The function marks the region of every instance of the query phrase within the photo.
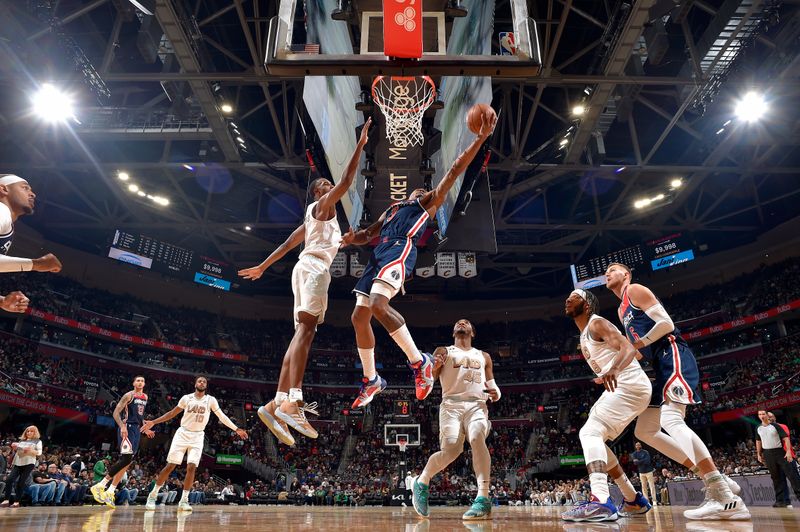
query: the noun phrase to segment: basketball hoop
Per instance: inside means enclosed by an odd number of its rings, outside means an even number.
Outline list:
[[[405,453],[408,444],[408,440],[404,439],[398,439],[397,443],[400,451],[401,453]]]
[[[377,76],[372,85],[372,93],[373,99],[385,116],[387,137],[395,147],[403,147],[421,145],[424,141],[424,136],[422,132],[422,118],[425,112],[434,102],[436,90],[434,82],[427,76]]]

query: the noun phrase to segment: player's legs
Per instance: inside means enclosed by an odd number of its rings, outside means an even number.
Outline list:
[[[295,333],[287,351],[286,356],[290,358],[289,373],[290,386],[288,399],[283,402],[276,411],[277,416],[285,423],[307,437],[314,438],[318,437],[318,433],[308,421],[305,415],[305,411],[316,414],[316,410],[305,406],[301,387],[309,352],[314,338],[319,317],[300,310],[297,314]]]
[[[443,470],[463,452],[464,434],[462,428],[463,404],[455,404],[444,401],[441,406],[439,416],[440,450],[430,456],[422,472],[414,481],[412,485],[412,501],[415,511],[424,518],[429,515],[428,504],[429,487],[431,478]]]
[[[478,490],[477,495],[470,508],[462,515],[462,519],[471,520],[489,519],[491,515],[491,501],[488,497],[490,485],[491,459],[486,442],[490,428],[490,423],[488,419],[488,412],[485,403],[471,403],[464,417],[465,430],[472,454],[473,468],[475,473]]]
[[[369,297],[358,290],[355,308],[351,316],[351,321],[355,331],[357,348],[362,365],[363,376],[359,394],[352,404],[352,408],[362,407],[370,403],[376,395],[385,389],[387,385],[386,381],[376,373],[374,353],[375,339],[371,324],[372,314],[369,303]],[[369,290],[364,283],[365,289]],[[361,284],[364,278],[362,277]]]
[[[637,420],[635,428],[635,437],[674,461],[681,464],[690,469],[695,465],[682,450],[680,446],[671,435],[664,433],[661,429],[661,409],[651,405],[640,414]]]
[[[708,499],[698,509],[684,511],[684,516],[690,519],[750,519],[750,514],[743,502],[739,497],[733,494],[729,485],[724,477],[718,470],[705,444],[685,422],[686,405],[667,399],[661,409],[661,424],[665,431],[672,436],[689,458],[696,464],[707,490]]]
[[[194,481],[197,465],[187,460],[187,469],[186,476],[184,480],[183,488],[181,498],[178,505],[178,510],[184,512],[191,512],[192,508],[188,501],[188,498]],[[192,453],[190,450],[190,456]]]

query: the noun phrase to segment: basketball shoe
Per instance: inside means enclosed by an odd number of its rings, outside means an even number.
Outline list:
[[[408,364],[414,374],[416,398],[423,401],[432,391],[434,382],[433,375],[433,361],[431,355],[427,353],[421,353],[422,357],[421,361],[412,364]]]
[[[359,393],[357,397],[350,407],[354,409],[365,406],[373,400],[374,396],[382,392],[387,386],[387,381],[378,375],[376,375],[372,380],[368,380],[366,377],[362,378],[362,384]]]
[[[652,507],[651,503],[645,498],[641,492],[636,492],[636,495],[633,501],[629,502],[624,500],[618,511],[619,516],[624,517],[630,517],[636,515],[641,515],[647,513]]]
[[[148,495],[145,506],[145,509],[149,511],[152,510],[156,510],[157,496],[154,497],[150,495]]]
[[[566,521],[589,522],[612,521],[616,521],[618,518],[617,508],[610,499],[602,504],[596,497],[592,496],[591,500],[580,503],[572,509],[562,513],[562,519]]]
[[[288,446],[295,446],[295,440],[289,431],[288,427],[276,414],[277,407],[273,399],[266,405],[259,408],[257,412],[259,418],[281,442]]]
[[[184,501],[180,501],[179,505],[178,506],[178,511],[181,512],[192,512],[192,508],[190,504],[188,502]]]
[[[706,497],[704,501],[698,508],[684,511],[684,515],[687,519],[700,520],[747,520],[751,519],[751,514],[740,497],[736,495],[729,497],[725,497],[719,488],[712,485],[706,488]]]
[[[429,490],[429,486],[421,483],[418,481],[418,477],[415,477],[412,484],[412,502],[414,509],[418,515],[425,517],[429,517],[429,508],[428,504]]]
[[[110,488],[104,492],[105,496],[105,504],[110,508],[114,509],[116,508],[115,499],[115,492],[110,490]]]
[[[292,428],[309,438],[318,438],[318,433],[307,419],[305,413],[307,412],[311,414],[318,415],[317,406],[316,402],[311,403],[295,402],[285,400],[275,412],[278,417]]]
[[[476,520],[491,519],[491,513],[492,505],[489,498],[482,496],[477,496],[469,510],[466,511],[462,516],[462,520]]]
[[[90,492],[97,503],[102,505],[106,503],[105,488],[99,484],[91,485]]]

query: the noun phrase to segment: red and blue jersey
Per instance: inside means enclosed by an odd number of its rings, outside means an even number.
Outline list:
[[[144,421],[144,411],[147,404],[148,398],[146,394],[138,394],[134,393],[132,398],[126,408],[124,420],[127,424],[142,425]]]
[[[640,309],[632,304],[627,293],[627,288],[624,293],[618,310],[618,314],[626,335],[630,342],[634,343],[649,332],[655,326],[655,321],[646,314],[644,310]],[[668,338],[671,334],[677,342],[684,342],[680,336],[680,332],[677,327],[672,332],[657,340],[648,346],[638,349],[646,360],[652,360],[652,353],[663,347],[663,343],[668,341]]]
[[[380,232],[379,243],[386,243],[399,240],[411,239],[414,246],[424,231],[429,217],[428,213],[422,206],[418,200],[406,200],[391,205],[385,212],[385,218]]]

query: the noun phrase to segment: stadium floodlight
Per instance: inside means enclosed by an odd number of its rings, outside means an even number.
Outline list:
[[[670,183],[670,187],[671,189],[675,189],[680,188],[683,184],[683,180],[680,178],[673,178]]]
[[[252,229],[253,228],[249,225],[246,225],[245,228],[246,231],[251,231]]]
[[[135,193],[139,191],[139,189],[138,185],[134,184],[130,184],[127,189],[131,192]]]
[[[233,106],[228,103],[223,103],[220,107],[221,111],[226,114],[229,114],[233,112]]]
[[[581,104],[576,104],[572,109],[572,114],[575,116],[582,116],[585,112],[586,111],[585,106]]]
[[[44,83],[32,98],[33,107],[36,114],[43,119],[49,122],[63,122],[69,119],[75,119],[72,97],[70,95],[59,90],[50,83]]]
[[[119,179],[123,181],[127,181],[129,179],[129,175],[127,172],[121,171],[117,173],[117,175]]]
[[[768,107],[763,95],[750,90],[737,104],[735,110],[735,111],[738,118],[747,122],[753,122],[759,120],[766,112]]]

